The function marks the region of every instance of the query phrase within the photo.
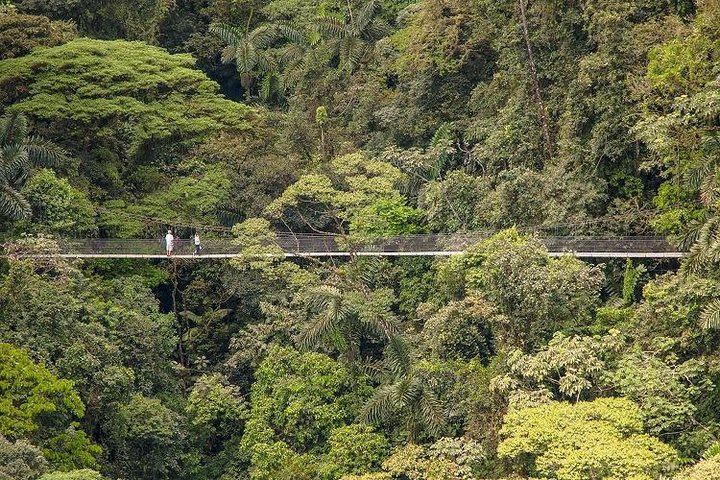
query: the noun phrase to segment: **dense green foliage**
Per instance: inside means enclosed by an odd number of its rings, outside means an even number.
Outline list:
[[[720,2],[716,0],[568,1],[531,0],[7,0],[0,5],[0,227],[7,256],[0,260],[0,480],[408,480],[553,479],[720,480]],[[482,232],[488,237],[451,258],[411,257],[279,258],[275,232],[331,233],[349,251],[388,235]],[[181,237],[220,238],[246,254],[230,260],[62,259],[56,237],[158,239],[170,228]],[[690,254],[683,261],[552,258],[537,235],[664,235]]]
[[[574,405],[556,403],[508,412],[501,434],[507,436],[498,447],[498,456],[515,460],[530,473],[545,477],[561,479],[588,478],[621,478],[650,479],[672,470],[675,460],[675,451],[655,438],[642,434],[642,422],[637,407],[627,400],[607,398],[588,403],[580,402]]]

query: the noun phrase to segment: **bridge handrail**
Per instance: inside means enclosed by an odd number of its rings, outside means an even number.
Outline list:
[[[536,238],[552,252],[573,251],[593,252],[632,251],[651,253],[669,253],[678,251],[664,237],[650,236],[549,236]],[[371,242],[351,246],[352,251],[365,252],[422,252],[427,251],[446,252],[464,250],[469,246],[488,237],[489,233],[424,234],[418,234],[383,237]],[[164,253],[164,239],[77,238],[58,238],[60,253],[66,254],[121,253],[134,254],[145,254]],[[321,253],[348,252],[348,246],[344,241],[347,237],[329,234],[300,234],[278,233],[277,244],[287,253]],[[234,254],[240,253],[240,248],[230,239],[208,239],[202,241],[203,253]],[[192,239],[180,239],[175,248],[176,253],[191,253],[194,248]]]

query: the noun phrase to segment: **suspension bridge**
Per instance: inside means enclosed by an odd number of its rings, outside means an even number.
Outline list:
[[[488,237],[488,234],[420,234],[382,237],[370,242],[352,244],[347,237],[329,234],[299,234],[277,233],[274,247],[286,257],[331,257],[374,256],[389,257],[422,256],[442,257],[461,254],[470,246]],[[571,255],[582,258],[681,258],[685,253],[672,246],[664,237],[644,236],[549,236],[537,238],[547,249],[551,256]],[[163,239],[62,239],[57,239],[58,249],[51,252],[19,251],[11,255],[18,257],[45,257],[56,256],[66,258],[119,258],[156,259],[167,258]],[[174,247],[172,258],[203,259],[226,259],[242,255],[241,248],[230,239],[203,239],[201,255],[193,255],[194,247],[192,239],[181,239]]]

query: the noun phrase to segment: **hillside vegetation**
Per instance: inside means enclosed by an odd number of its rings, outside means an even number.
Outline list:
[[[720,0],[689,0],[512,0],[0,0],[0,232],[7,257],[0,260],[0,480],[720,480]],[[487,238],[449,259],[436,257],[281,259],[274,244],[277,232],[335,233],[343,244],[357,244],[388,236],[428,233],[484,233]],[[222,240],[248,255],[222,260],[63,259],[52,255],[62,238],[156,239],[159,254],[168,228],[184,239]],[[538,237],[545,235],[663,236],[689,255],[678,260],[581,259],[551,256]]]

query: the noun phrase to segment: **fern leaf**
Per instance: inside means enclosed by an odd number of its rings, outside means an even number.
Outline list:
[[[716,442],[712,445],[703,453],[702,458],[706,460],[716,456],[720,454],[720,442]]]
[[[430,147],[435,147],[439,146],[444,143],[451,140],[452,138],[450,127],[447,122],[443,122],[438,128],[435,132],[430,142]]]

